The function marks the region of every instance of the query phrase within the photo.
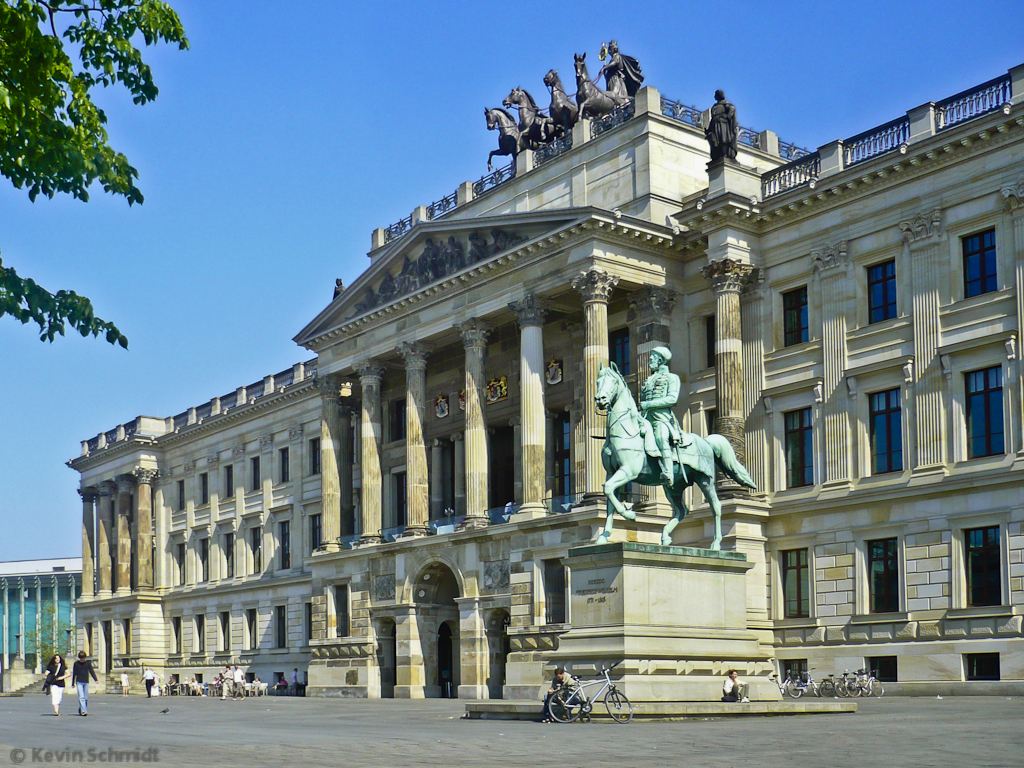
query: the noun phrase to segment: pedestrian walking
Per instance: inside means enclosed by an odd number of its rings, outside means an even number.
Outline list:
[[[234,684],[232,700],[244,698],[244,689],[245,677],[243,671],[236,665],[233,671],[233,680]]]
[[[145,665],[142,677],[146,688],[147,698],[152,698],[152,689],[155,682],[156,675],[154,671]]]
[[[129,675],[127,671],[122,671],[120,678],[122,696],[125,697],[129,695],[129,690],[130,686]]]
[[[92,666],[91,662],[87,659],[85,651],[80,651],[78,655],[78,660],[74,663],[72,671],[72,682],[75,684],[79,701],[79,716],[87,716],[88,695],[89,681],[90,675],[93,681],[98,682],[98,678]]]
[[[66,682],[71,676],[71,672],[62,656],[56,653],[47,666],[47,674],[46,681],[50,686],[51,702],[55,717],[60,715],[59,709],[64,695]]]

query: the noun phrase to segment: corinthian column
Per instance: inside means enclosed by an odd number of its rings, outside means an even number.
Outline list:
[[[112,565],[111,548],[114,516],[113,501],[117,486],[114,481],[105,481],[99,486],[98,513],[98,541],[97,545],[98,553],[98,590],[101,597],[110,597],[112,590]]]
[[[428,534],[429,504],[429,494],[426,449],[423,435],[424,403],[426,396],[426,362],[430,349],[424,344],[405,342],[396,349],[405,362],[407,386],[406,395],[407,511],[406,536],[421,536]]]
[[[517,315],[521,330],[520,385],[520,418],[522,451],[520,459],[522,470],[522,496],[519,514],[527,517],[544,516],[546,435],[545,426],[545,403],[542,373],[544,368],[543,327],[546,311],[534,295],[527,295],[523,300],[508,304],[509,308]]]
[[[382,480],[379,447],[381,436],[381,382],[384,370],[375,360],[367,360],[357,365],[356,370],[359,376],[362,394],[361,421],[361,465],[362,469],[361,508],[361,535],[360,544],[376,544],[382,541],[380,533],[382,525]]]
[[[341,431],[339,407],[340,389],[340,380],[334,376],[328,376],[318,381],[318,386],[321,396],[321,433],[320,446],[321,454],[322,542],[321,546],[328,551],[336,551],[339,547],[338,539],[341,535],[341,511],[339,459],[339,440]]]
[[[473,318],[455,326],[461,333],[465,351],[465,468],[466,516],[462,527],[485,527],[489,522],[486,515],[488,508],[488,448],[485,415],[483,409],[483,392],[485,385],[485,358],[489,326],[480,320]]]
[[[117,552],[116,589],[117,593],[126,593],[131,591],[131,563],[132,547],[130,517],[132,511],[131,500],[134,485],[131,477],[126,475],[118,478],[117,485],[118,490],[117,503]]]
[[[94,558],[96,553],[94,529],[95,525],[94,503],[97,497],[95,489],[91,488],[78,489],[83,505],[82,554],[83,561],[82,584],[82,597],[91,597],[95,594],[94,581],[95,567]]]
[[[584,302],[585,343],[583,352],[584,368],[583,435],[583,482],[577,484],[577,491],[581,490],[586,494],[602,494],[604,474],[601,458],[606,421],[606,415],[597,411],[595,404],[599,367],[609,365],[608,332],[607,310],[609,297],[620,279],[599,267],[594,266],[578,275],[572,282],[572,287],[580,293]]]
[[[716,332],[716,420],[715,431],[728,439],[739,461],[745,465],[745,454],[742,343],[741,331],[740,292],[744,282],[753,270],[752,266],[729,258],[724,258],[710,264],[702,269],[702,274],[711,282],[716,294],[715,328]],[[731,492],[739,494],[743,490],[731,480],[723,480],[720,485]]]
[[[153,520],[152,485],[159,473],[156,469],[136,468],[133,473],[137,483],[135,498],[135,517],[137,525],[136,538],[136,560],[137,564],[136,585],[137,589],[152,589],[154,585],[153,556]]]

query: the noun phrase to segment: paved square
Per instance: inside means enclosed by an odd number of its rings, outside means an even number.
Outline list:
[[[24,750],[24,765],[33,765],[33,749],[51,749],[56,764],[62,750],[126,750],[158,748],[158,763],[168,766],[423,766],[507,768],[514,766],[685,766],[689,768],[825,767],[836,765],[864,768],[935,766],[1019,768],[1024,765],[1024,699],[999,697],[895,698],[861,701],[858,714],[656,723],[547,725],[509,721],[471,721],[460,719],[465,707],[458,701],[332,700],[269,697],[236,702],[193,698],[91,697],[89,718],[77,717],[77,699],[68,696],[59,719],[52,716],[46,697],[33,695],[20,698],[0,698],[0,767],[12,764],[12,750]]]

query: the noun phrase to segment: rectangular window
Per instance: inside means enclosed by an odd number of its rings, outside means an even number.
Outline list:
[[[395,525],[399,527],[407,525],[407,473],[404,472],[392,473],[395,513]]]
[[[715,367],[716,363],[716,322],[715,315],[713,314],[706,317],[704,323],[705,337],[704,342],[706,367],[709,368]]]
[[[235,537],[234,533],[226,533],[223,540],[225,563],[225,578],[233,578],[235,575]]]
[[[279,523],[280,564],[281,569],[286,570],[291,568],[290,526],[290,521],[283,521]]]
[[[792,488],[812,485],[814,481],[813,476],[813,433],[811,407],[784,413],[787,487]]]
[[[899,577],[897,539],[893,538],[866,541],[867,552],[870,605],[869,610],[873,613],[897,612],[899,608]]]
[[[208,473],[200,473],[200,505],[205,505],[209,503],[209,477]]]
[[[809,328],[807,290],[806,286],[783,293],[784,323],[784,347],[792,346],[809,340]]]
[[[709,435],[714,433],[717,414],[717,410],[714,408],[709,408],[704,411],[705,415],[705,423],[706,433]]]
[[[309,440],[309,475],[313,476],[321,474],[321,461],[320,438],[313,438]]]
[[[609,334],[609,357],[611,362],[615,363],[621,375],[626,376],[630,375],[631,369],[630,362],[631,356],[629,327],[616,330]]]
[[[286,447],[279,449],[280,483],[288,483],[290,480],[290,463],[289,448]]]
[[[789,659],[785,660],[781,660],[784,679],[787,675],[791,680],[798,682],[805,679],[808,669],[808,663],[807,659]]]
[[[322,543],[322,515],[316,514],[310,516],[310,545],[311,553],[319,548]]]
[[[313,604],[307,601],[304,605],[305,635],[307,643],[313,639]]]
[[[334,587],[336,625],[336,637],[348,637],[351,632],[350,623],[349,600],[349,588],[347,584],[339,584]]]
[[[259,456],[250,458],[250,491],[259,491],[261,488],[261,461]]]
[[[869,395],[871,444],[872,450],[872,474],[878,474],[903,470],[901,393],[899,388]]]
[[[968,457],[974,458],[1004,453],[1002,374],[1001,365],[966,374]]]
[[[781,551],[784,612],[784,618],[809,618],[809,583],[808,550],[804,549]]]
[[[869,323],[875,323],[897,317],[896,280],[895,260],[867,267],[868,279]]]
[[[964,530],[964,538],[968,606],[982,606],[1001,605],[1001,571],[1000,530],[998,526]]]
[[[186,584],[186,544],[182,542],[177,544],[177,552],[176,565],[178,578],[177,583],[178,587]]]
[[[980,653],[964,654],[965,676],[968,681],[1000,681],[1000,656],[998,652],[990,652],[988,653]]]
[[[404,440],[406,437],[406,400],[403,398],[391,401],[390,408],[390,440],[395,441]]]
[[[122,653],[128,655],[132,653],[132,623],[131,619],[125,619],[122,623]]]
[[[209,580],[209,538],[206,537],[199,540],[200,571],[201,575],[200,581],[205,582]]]
[[[544,568],[544,590],[546,611],[545,620],[547,624],[566,624],[566,589],[565,568],[560,559],[543,560]]]
[[[177,511],[184,511],[186,506],[185,489],[185,480],[177,480],[178,498]]]
[[[206,648],[205,637],[205,615],[199,614],[194,617],[194,625],[196,636],[194,647],[197,653],[205,653]]]
[[[250,547],[253,559],[253,572],[258,574],[262,572],[263,568],[263,530],[262,526],[258,526],[250,530]]]
[[[570,414],[563,412],[557,415],[554,427],[555,434],[553,456],[554,468],[553,466],[554,494],[556,499],[569,496],[573,493],[572,478],[571,452],[572,438]],[[564,511],[559,507],[555,512]]]
[[[220,634],[219,651],[231,651],[231,637],[230,616],[230,612],[220,612]]]
[[[233,470],[233,465],[228,464],[223,469],[223,473],[224,487],[223,494],[226,499],[234,497],[235,492]]]
[[[995,231],[991,229],[962,239],[963,266],[964,278],[964,297],[968,298],[997,290],[997,277]]]
[[[251,651],[258,648],[259,639],[258,634],[258,618],[257,609],[247,609],[246,614],[246,620],[248,647]]]
[[[178,654],[182,653],[182,642],[181,621],[181,617],[172,617],[171,622],[171,627],[172,653]]]
[[[893,683],[898,682],[898,656],[879,656],[866,658],[867,667],[880,682],[887,683]]]
[[[276,648],[287,648],[287,611],[286,606],[276,606],[275,613]]]

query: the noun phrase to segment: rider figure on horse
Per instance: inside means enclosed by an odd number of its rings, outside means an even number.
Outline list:
[[[677,445],[685,447],[689,444],[673,410],[678,400],[681,386],[679,376],[670,372],[668,364],[671,359],[671,351],[665,347],[656,347],[650,352],[649,363],[652,373],[643,384],[640,394],[640,404],[641,414],[651,425],[658,451],[662,482],[672,483],[674,478],[673,462]]]

